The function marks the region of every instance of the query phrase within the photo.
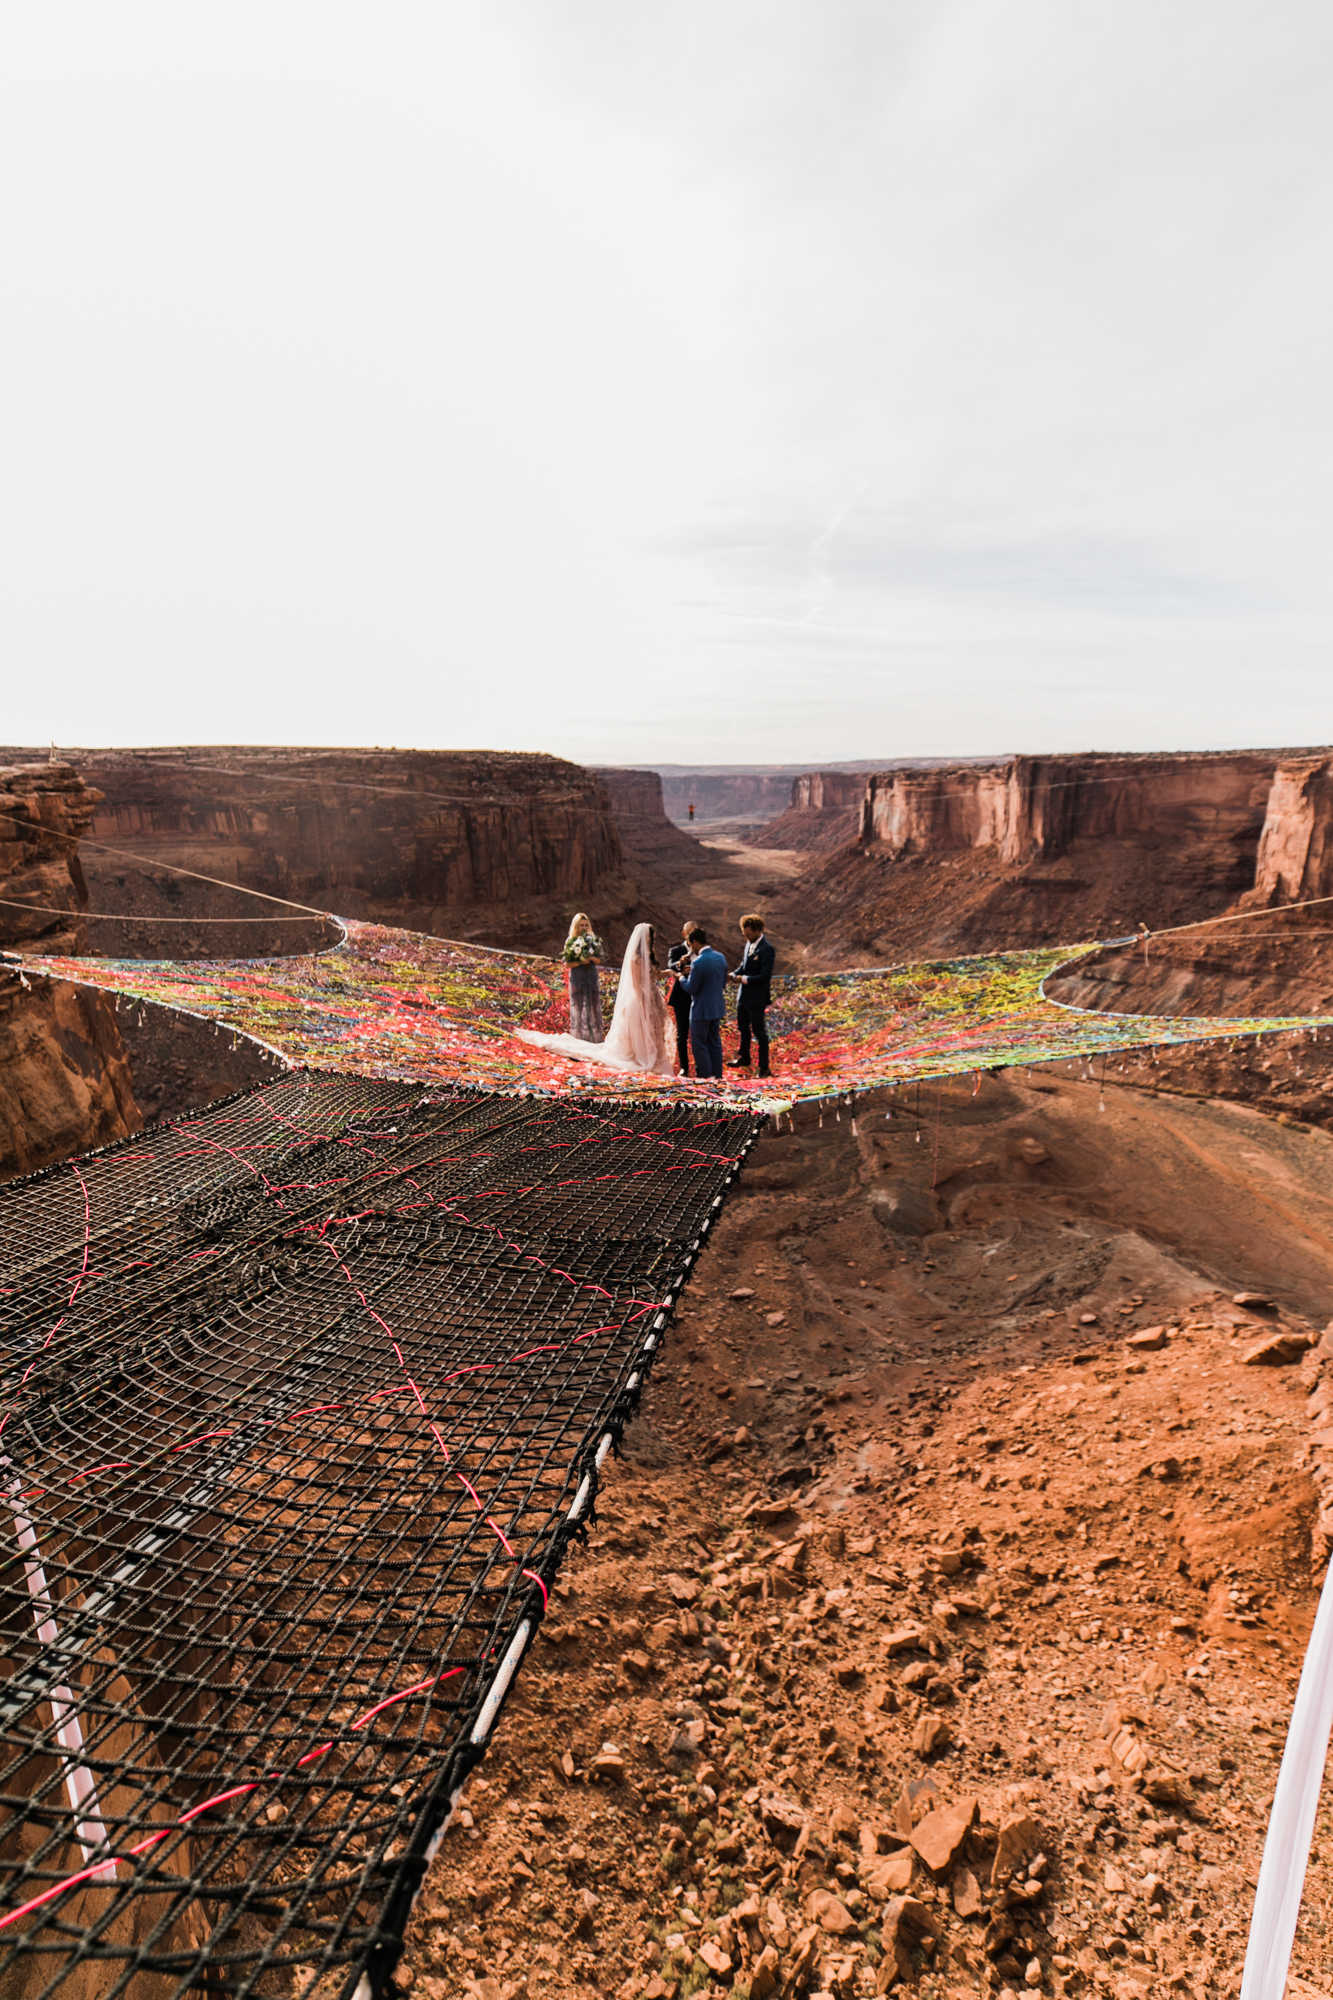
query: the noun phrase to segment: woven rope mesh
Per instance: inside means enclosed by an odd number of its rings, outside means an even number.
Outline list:
[[[693,1256],[759,1123],[741,1109],[611,1108],[298,1072],[200,1115],[54,1169],[0,1193],[0,1644],[3,1651],[0,1990],[8,2000],[213,1993],[326,1996],[381,1989],[449,1797],[479,1754],[504,1667],[520,1652],[595,1488],[598,1447],[629,1415]]]

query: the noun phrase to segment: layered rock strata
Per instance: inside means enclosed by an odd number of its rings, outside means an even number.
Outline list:
[[[663,792],[663,780],[657,771],[630,768],[596,766],[593,772],[606,792],[618,822],[627,818],[666,819]]]
[[[78,841],[90,825],[102,797],[67,762],[0,764],[0,945],[43,950],[65,951],[86,949],[86,928],[81,919],[89,898],[78,855]]]
[[[1333,894],[1333,757],[1318,755],[1281,762],[1274,773],[1257,854],[1254,887],[1249,900],[1264,906]]]
[[[624,848],[633,862],[651,869],[657,864],[698,862],[701,857],[700,843],[666,816],[662,778],[656,771],[597,766],[595,773],[607,794]]]
[[[247,889],[342,914],[485,942],[546,946],[573,908],[582,905],[613,933],[628,918],[635,894],[624,878],[624,851],[606,790],[590,772],[559,758],[505,753],[190,746],[80,753],[80,767],[106,794],[91,828],[92,840],[118,852],[94,852],[86,862],[97,908],[132,911],[137,917],[264,918],[269,927],[288,921],[281,910],[234,892]],[[205,934],[218,955],[273,948],[265,929],[262,945],[220,929]],[[310,946],[289,928],[279,935],[288,949]],[[190,870],[221,885],[199,883],[170,870]],[[125,949],[119,936],[102,941],[102,949]]]
[[[828,962],[1043,943],[1162,928],[1219,914],[1247,897],[1270,905],[1333,875],[1328,752],[1248,752],[1006,759],[1004,763],[865,773],[855,832],[825,859],[808,885],[808,903],[823,931]],[[846,780],[830,790],[802,781],[799,804],[766,831],[765,842],[797,845],[804,822],[816,847],[826,826],[851,810],[825,801],[845,796]]]
[[[82,913],[89,899],[78,856],[78,843],[102,798],[68,763],[10,764],[0,768],[0,938],[11,964],[0,972],[0,1179],[32,1171],[68,1154],[130,1134],[142,1124],[113,1003],[95,992],[30,977],[20,966],[23,953],[86,950],[87,932]]]
[[[607,800],[589,772],[555,757],[500,753],[185,748],[92,754],[82,762],[108,794],[91,830],[94,839],[198,868],[238,884],[303,901],[340,895],[344,913],[362,915],[410,904],[443,909],[591,893],[621,863],[620,843]],[[352,911],[348,898],[368,906]]]
[[[673,820],[685,822],[692,804],[698,821],[731,820],[758,822],[769,820],[784,811],[789,802],[793,773],[791,768],[758,769],[666,770],[662,779],[666,811]]]
[[[755,837],[753,844],[764,848],[812,851],[837,848],[857,839],[861,836],[867,788],[874,774],[868,771],[853,772],[816,770],[793,779],[789,808]]]
[[[139,1130],[143,1121],[135,1096],[129,1061],[112,1000],[100,994],[61,982],[32,978],[17,968],[0,968],[0,1178],[10,1178]]]
[[[1265,752],[1216,755],[1018,757],[999,767],[955,766],[928,772],[869,773],[861,804],[860,838],[882,844],[892,854],[989,848],[1008,866],[1059,855],[1080,840],[1205,839],[1222,855],[1255,852],[1274,776],[1274,758]]]

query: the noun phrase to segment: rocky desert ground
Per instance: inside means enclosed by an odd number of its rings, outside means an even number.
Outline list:
[[[1333,1139],[1233,1104],[1161,1096],[1147,1082],[1105,1092],[1063,1068],[958,1083],[916,1112],[906,1092],[796,1119],[764,1139],[697,1275],[624,1456],[608,1470],[596,1525],[529,1657],[495,1752],[474,1781],[424,1889],[398,1985],[432,1999],[619,1994],[626,2000],[868,1994],[1223,1995],[1236,1992],[1272,1788],[1328,1547],[1319,1522],[1333,1218]],[[1327,1992],[1333,1816],[1322,1806],[1293,1967],[1297,1991]]]
[[[1333,1035],[1304,1031],[884,1093],[770,1126],[698,1267],[632,1433],[606,1472],[595,1525],[566,1577],[421,1895],[396,1985],[430,2000],[795,1999],[799,1996],[1234,1996],[1278,1762],[1333,1532],[1323,1499],[1333,1427]],[[222,901],[161,867],[253,873],[256,886],[462,935],[545,947],[578,899],[614,941],[637,913],[673,929],[688,914],[727,938],[741,909],[765,907],[784,969],[874,963],[1210,919],[1204,929],[1098,954],[1057,981],[1066,1004],[1136,1011],[1305,1014],[1333,1010],[1323,909],[1283,917],[1278,906],[1327,891],[1328,752],[1079,762],[812,782],[768,833],[670,826],[651,772],[537,771],[519,866],[509,852],[501,793],[524,773],[353,752],[226,753],[125,753],[89,767],[109,803],[72,771],[16,767],[7,879],[78,932],[88,890],[61,830],[71,811],[146,849],[142,881],[105,855],[93,871],[93,949],[260,949]],[[12,968],[0,995],[13,1171],[247,1083],[247,1061],[206,1035],[112,1012],[46,1019]],[[1332,1995],[1333,1801],[1322,1800],[1289,1990]],[[465,822],[472,875],[453,883],[452,821]]]

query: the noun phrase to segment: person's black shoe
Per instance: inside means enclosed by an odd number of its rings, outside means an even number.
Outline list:
[[[771,1075],[771,1070],[762,1067],[758,1072],[759,1079],[768,1079]]]
[[[749,1061],[738,1058],[736,1059],[730,1059],[725,1066],[729,1068],[738,1069],[748,1069],[752,1066]]]

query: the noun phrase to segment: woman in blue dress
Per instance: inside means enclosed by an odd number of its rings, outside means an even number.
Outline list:
[[[604,1037],[599,1013],[595,1023],[596,1034],[546,1034],[520,1029],[514,1030],[519,1039],[576,1060],[584,1060],[615,1069],[647,1072],[669,1077],[677,1072],[668,1012],[659,984],[652,927],[642,922],[632,932],[622,966],[609,1034]],[[571,976],[571,1010],[575,985]]]
[[[563,951],[568,970],[570,1017],[570,1035],[581,1041],[600,1044],[604,1038],[600,1000],[598,967],[602,956],[602,943],[593,931],[590,919],[586,913],[578,912],[573,917]]]

